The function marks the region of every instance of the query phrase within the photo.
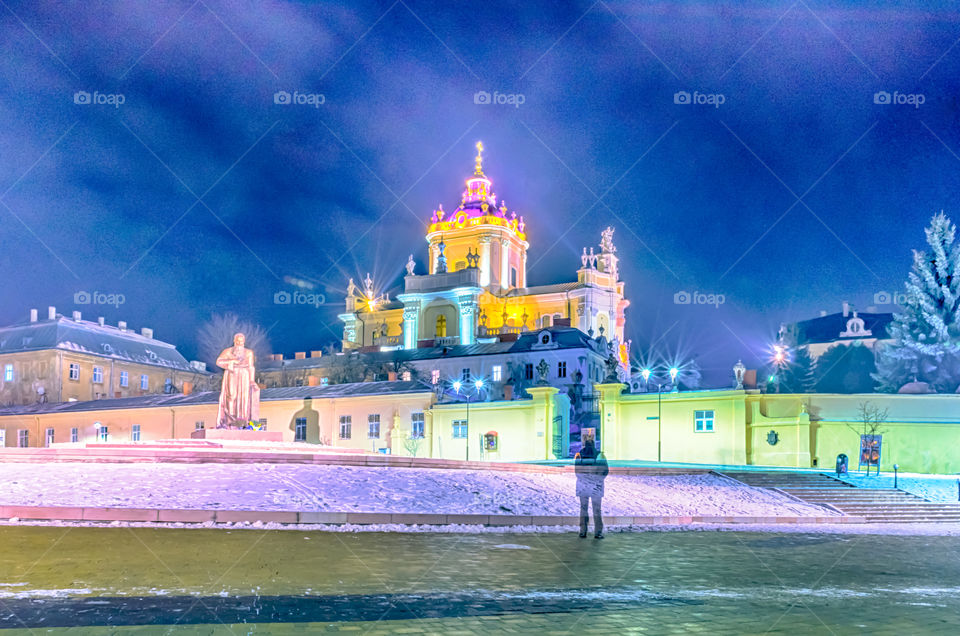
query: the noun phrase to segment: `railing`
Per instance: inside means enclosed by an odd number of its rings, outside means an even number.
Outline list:
[[[479,287],[479,268],[466,268],[458,271],[442,273],[442,274],[405,276],[405,293],[434,291],[462,287]]]
[[[447,346],[458,345],[460,341],[459,336],[449,336],[445,337],[439,337],[435,338],[435,346]]]
[[[521,334],[531,331],[524,326],[510,326],[492,327],[478,326],[477,335],[481,337],[490,336],[494,336],[506,334]]]
[[[402,344],[402,334],[397,336],[381,336],[374,339],[374,345],[379,346],[394,346]]]

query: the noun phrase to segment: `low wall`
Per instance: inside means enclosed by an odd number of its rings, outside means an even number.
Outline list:
[[[126,508],[85,508],[22,506],[0,506],[0,519],[59,521],[190,523],[251,523],[361,525],[384,524],[419,525],[547,526],[577,526],[580,517],[555,515],[537,516],[465,514],[412,514],[225,510],[130,509]],[[865,518],[850,516],[797,517],[695,516],[606,516],[603,521],[608,525],[687,525],[695,523],[716,524],[842,524],[865,523]]]

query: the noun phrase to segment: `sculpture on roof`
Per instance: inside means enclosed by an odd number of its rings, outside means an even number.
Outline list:
[[[233,346],[223,350],[216,360],[216,365],[224,370],[218,409],[217,428],[243,428],[259,420],[259,387],[255,381],[255,356],[253,351],[245,347],[245,337],[243,333],[235,333],[233,341]]]
[[[414,275],[415,263],[412,254],[410,254],[407,262],[405,266],[408,277]]]

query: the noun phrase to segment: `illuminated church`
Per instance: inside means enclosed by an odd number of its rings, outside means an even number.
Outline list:
[[[344,323],[343,350],[386,351],[501,342],[515,339],[522,333],[554,327],[574,327],[588,335],[606,340],[624,368],[628,358],[628,345],[624,338],[625,310],[629,303],[624,297],[624,284],[619,279],[612,227],[602,232],[598,250],[584,247],[575,281],[529,286],[526,273],[528,242],[524,220],[494,193],[492,180],[483,173],[483,145],[478,142],[474,173],[467,180],[458,207],[448,212],[441,205],[433,212],[426,236],[429,260],[426,273],[418,272],[412,254],[408,260],[403,292],[393,298],[375,293],[374,282],[368,274],[361,287],[350,281],[346,301],[346,311],[339,316]]]

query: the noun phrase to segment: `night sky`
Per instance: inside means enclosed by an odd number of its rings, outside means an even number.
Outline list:
[[[149,327],[193,358],[197,329],[214,312],[233,311],[266,327],[276,352],[313,350],[339,338],[346,279],[371,273],[379,290],[397,293],[410,252],[424,271],[426,225],[437,204],[455,208],[480,139],[486,148],[484,167],[499,196],[525,217],[529,243],[528,280],[532,285],[574,280],[582,246],[597,246],[601,229],[613,225],[628,299],[628,334],[637,360],[700,361],[709,384],[724,385],[737,357],[753,368],[765,360],[779,323],[839,310],[843,299],[866,311],[878,292],[900,289],[929,218],[940,209],[960,221],[960,7],[938,2],[839,3],[475,2],[288,3],[227,1],[51,3],[0,1],[0,324],[25,321],[31,307],[84,311],[84,317]],[[316,308],[273,304],[290,276],[314,282],[330,304]],[[78,291],[124,295],[121,307],[74,304]],[[723,295],[722,306],[674,304],[679,291]],[[320,104],[275,104],[277,91],[300,95]],[[478,90],[523,104],[474,103]],[[674,103],[680,90],[697,100],[722,103]],[[874,103],[879,91],[905,103]]]

